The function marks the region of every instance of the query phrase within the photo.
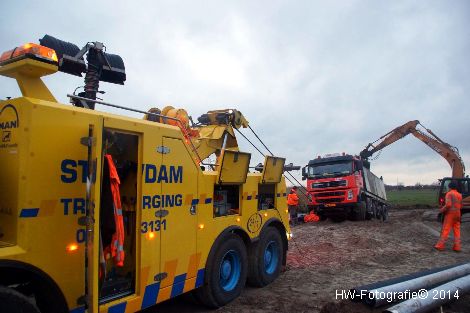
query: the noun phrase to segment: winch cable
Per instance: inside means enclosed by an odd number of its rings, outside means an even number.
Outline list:
[[[248,127],[252,132],[254,135],[266,149],[271,155],[271,156],[275,156],[274,155],[271,151],[261,139],[251,127],[249,124]],[[300,182],[289,172],[287,172],[292,178],[293,179],[298,183],[298,185],[302,187],[306,190],[306,188],[302,186],[301,182]]]
[[[286,172],[297,184],[305,190],[305,192],[301,189],[299,189],[299,190],[306,199],[308,199],[308,197],[306,193],[307,189],[289,172]],[[260,142],[264,147],[271,155],[271,156],[275,156],[274,155],[272,152],[261,139],[253,129],[252,129],[250,125],[248,125],[248,127],[254,135]],[[295,185],[289,178],[285,176],[288,181],[292,184]],[[239,131],[240,134],[247,140],[248,140],[246,136],[245,136]],[[264,156],[262,157],[266,156],[257,148],[256,149]],[[253,146],[254,146],[254,144],[250,142]]]
[[[300,248],[299,244],[296,241],[292,235],[289,241],[293,242],[295,247],[299,253],[300,257],[305,265],[309,265],[316,262],[316,260],[311,259],[308,255],[304,250]],[[265,158],[265,154],[239,130],[237,128],[233,128],[248,142]],[[251,127],[249,127],[250,129],[253,133],[263,145],[269,153],[273,156],[273,154],[269,149],[256,134]],[[287,172],[297,183],[305,189],[295,177],[291,174]],[[292,180],[291,181],[288,177],[284,176],[292,185],[295,185]],[[307,197],[307,196],[303,191],[299,189],[304,196]]]
[[[265,156],[265,154],[252,142],[239,130],[236,128],[234,128],[238,133],[254,147],[264,158]],[[291,173],[287,172],[297,183],[301,186],[300,182],[296,179],[295,178]],[[285,177],[291,184],[295,186],[295,184],[292,180],[285,176]],[[299,189],[303,196],[307,197],[306,193]],[[268,151],[269,151],[271,155],[273,155],[271,151],[265,146]],[[306,188],[302,186],[304,189]],[[259,137],[258,138],[259,140]]]

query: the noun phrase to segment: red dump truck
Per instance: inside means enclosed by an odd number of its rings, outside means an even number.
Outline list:
[[[323,219],[328,218],[338,221],[346,219],[359,220],[371,219],[373,217],[384,220],[387,218],[387,201],[384,183],[382,179],[373,174],[370,170],[370,163],[357,156],[344,154],[329,154],[309,161],[308,165],[302,169],[302,179],[307,181],[308,207]]]

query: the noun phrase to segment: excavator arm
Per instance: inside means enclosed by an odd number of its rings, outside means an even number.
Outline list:
[[[366,159],[370,158],[375,153],[411,133],[414,136],[420,140],[443,157],[449,164],[451,166],[453,178],[463,178],[465,174],[465,166],[457,148],[445,142],[435,135],[431,130],[424,127],[417,119],[413,121],[410,121],[394,129],[381,137],[372,143],[369,143],[364,150],[360,152],[361,158]],[[426,133],[416,128],[420,124],[426,131]]]

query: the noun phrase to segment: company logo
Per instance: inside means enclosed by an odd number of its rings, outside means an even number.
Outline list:
[[[14,135],[15,131],[19,126],[19,122],[20,124],[18,113],[15,107],[11,104],[6,104],[0,111],[0,121],[1,141],[0,148],[13,148],[18,145],[14,142]]]
[[[262,218],[260,214],[258,213],[254,213],[256,214],[251,215],[247,223],[247,229],[252,233],[256,233],[260,228],[262,224]]]

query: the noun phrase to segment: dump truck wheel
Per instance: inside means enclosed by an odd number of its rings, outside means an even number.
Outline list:
[[[248,283],[253,286],[258,287],[263,287],[271,283],[279,276],[282,264],[283,249],[284,249],[281,236],[278,230],[273,227],[269,227],[262,232],[259,241],[251,245],[249,252],[248,277]]]
[[[376,214],[376,209],[377,205],[376,205],[375,201],[371,200],[372,201],[368,201],[368,208],[369,210],[366,209],[366,214],[365,219],[367,220],[371,220],[373,216],[374,218]]]
[[[366,205],[364,201],[361,201],[353,210],[353,219],[356,221],[363,221],[366,219],[367,209]]]
[[[200,289],[196,290],[195,295],[201,303],[212,308],[218,308],[230,302],[239,296],[245,284],[247,276],[247,255],[246,248],[241,238],[234,234],[229,234],[221,240],[213,255],[208,260],[205,270],[206,276],[204,285]]]
[[[36,306],[31,299],[13,289],[5,287],[0,286],[0,306],[1,312],[15,313],[40,313],[39,309]]]
[[[382,208],[382,221],[384,221],[385,222],[388,218],[388,207],[385,205],[383,205]]]

